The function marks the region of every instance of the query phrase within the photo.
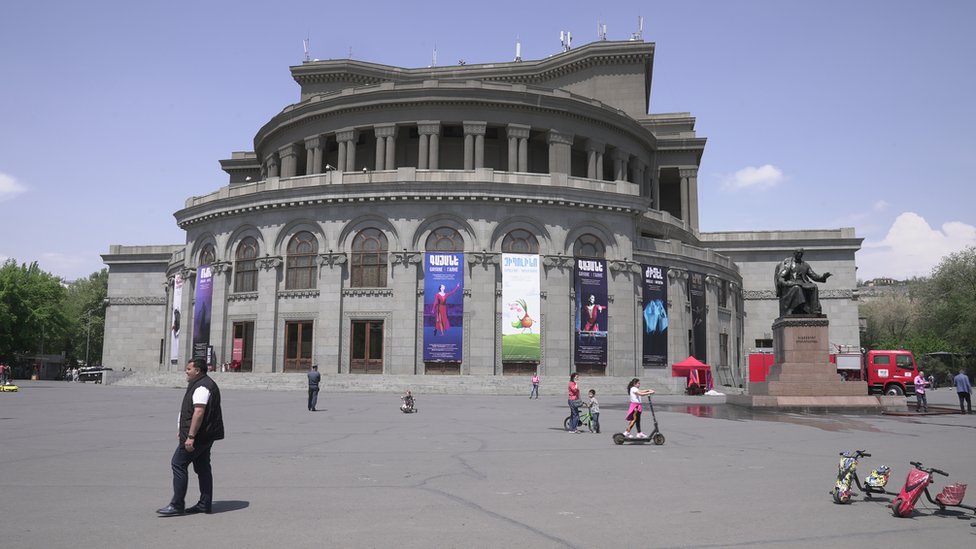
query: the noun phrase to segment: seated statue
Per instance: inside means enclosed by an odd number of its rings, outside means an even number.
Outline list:
[[[803,259],[804,249],[799,249],[776,266],[774,277],[774,282],[779,303],[780,316],[800,314],[823,314],[819,300],[819,289],[815,282],[825,282],[832,274],[827,272],[819,276]]]

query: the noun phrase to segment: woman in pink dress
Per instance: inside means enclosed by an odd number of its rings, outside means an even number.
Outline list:
[[[434,334],[437,335],[438,331],[442,336],[450,326],[447,310],[447,298],[454,294],[460,288],[460,283],[458,283],[454,290],[448,293],[445,292],[446,288],[442,283],[439,287],[439,291],[435,295],[433,305],[433,311],[435,318]]]

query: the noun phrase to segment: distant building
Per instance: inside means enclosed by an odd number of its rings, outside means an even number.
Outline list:
[[[537,61],[409,69],[351,60],[310,61],[290,68],[301,95],[256,132],[253,151],[236,152],[221,162],[229,183],[213,192],[189,198],[175,216],[187,242],[173,246],[113,246],[104,258],[110,269],[104,364],[116,368],[177,370],[193,354],[211,346],[215,363],[238,362],[244,372],[301,372],[314,363],[329,373],[505,375],[533,372],[566,377],[572,371],[625,378],[637,375],[670,382],[670,364],[692,355],[717,367],[719,379],[735,382],[746,378],[744,349],[766,336],[777,310],[772,281],[773,264],[802,246],[816,269],[835,273],[821,294],[831,324],[831,343],[858,345],[854,255],[861,243],[851,229],[700,234],[697,175],[706,140],[695,133],[695,118],[688,113],[648,114],[654,43],[600,41]],[[462,262],[454,280],[436,269],[456,259]],[[514,267],[537,269],[518,285]],[[512,297],[516,290],[527,294],[525,304]],[[528,345],[528,350],[513,352],[515,341]],[[439,292],[438,277],[451,281]]]

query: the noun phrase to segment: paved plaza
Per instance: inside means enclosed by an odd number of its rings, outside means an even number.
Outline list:
[[[894,468],[888,490],[899,490],[911,459],[949,471],[950,480],[972,484],[967,503],[976,504],[976,415],[870,416],[752,412],[699,397],[660,396],[658,417],[666,445],[612,445],[610,434],[624,426],[625,394],[601,395],[603,434],[568,434],[561,428],[568,409],[562,397],[417,395],[418,414],[401,414],[397,393],[333,394],[324,387],[316,414],[306,411],[305,392],[222,391],[227,439],[214,445],[215,514],[162,518],[155,514],[171,497],[170,458],[175,447],[181,390],[22,380],[20,393],[0,393],[0,546],[5,549],[226,547],[245,548],[357,547],[852,547],[976,547],[976,530],[962,513],[937,514],[926,502],[912,519],[894,519],[882,499],[835,506],[829,496],[840,450],[862,448],[875,455],[862,461],[862,472],[886,462]],[[952,389],[932,391],[929,404],[957,405]],[[188,503],[197,498],[195,475],[191,475]]]

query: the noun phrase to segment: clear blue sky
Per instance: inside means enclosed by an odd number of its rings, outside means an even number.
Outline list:
[[[976,1],[765,1],[470,2],[174,1],[37,1],[6,4],[0,24],[0,258],[39,262],[42,268],[70,280],[98,270],[110,244],[176,244],[185,241],[172,216],[189,196],[210,193],[228,182],[218,163],[233,151],[252,150],[255,131],[300,94],[287,68],[303,61],[302,40],[309,37],[312,58],[352,58],[403,67],[428,66],[436,44],[439,65],[512,60],[517,36],[525,59],[539,59],[559,52],[559,30],[572,31],[574,48],[597,39],[597,21],[606,23],[610,40],[628,39],[645,16],[644,40],[657,43],[650,112],[692,112],[699,135],[709,138],[699,176],[702,231],[854,227],[866,243],[858,255],[859,277],[927,275],[942,255],[976,244],[976,104]]]

